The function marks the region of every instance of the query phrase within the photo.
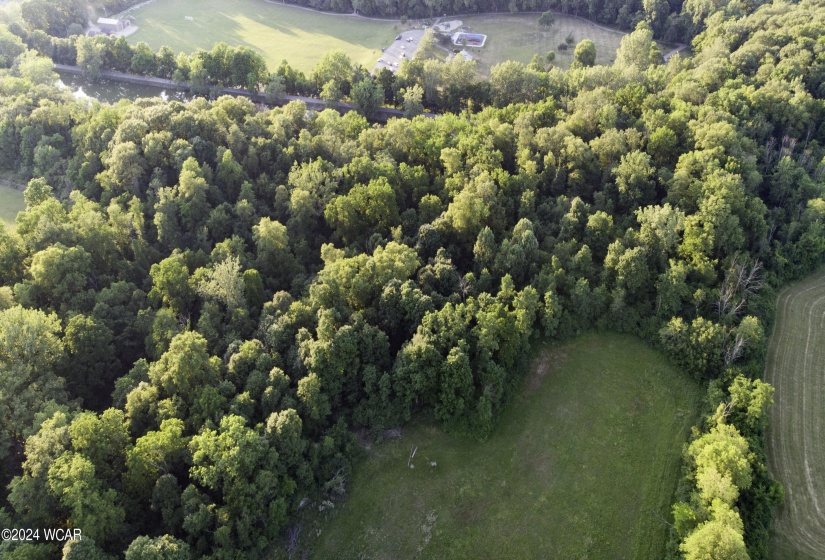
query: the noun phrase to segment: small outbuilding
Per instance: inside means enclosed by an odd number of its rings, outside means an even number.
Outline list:
[[[131,25],[131,20],[124,20],[100,17],[97,21],[97,25],[102,32],[110,34],[121,31]]]

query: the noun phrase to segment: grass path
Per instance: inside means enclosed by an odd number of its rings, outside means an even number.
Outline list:
[[[513,396],[493,435],[484,443],[448,435],[428,423],[417,423],[404,429],[403,437],[375,445],[353,473],[349,496],[326,518],[301,532],[310,540],[308,557],[324,559],[472,559],[535,558],[662,559],[670,506],[680,464],[681,446],[694,422],[701,391],[694,382],[668,364],[664,357],[633,336],[599,333],[542,349],[521,391]],[[413,470],[406,466],[413,447],[417,447]]]
[[[805,280],[784,289],[778,299],[776,329],[771,339],[766,366],[766,381],[777,388],[768,439],[768,460],[770,471],[785,486],[786,500],[775,520],[772,546],[774,559],[825,559],[825,269],[821,269]]]

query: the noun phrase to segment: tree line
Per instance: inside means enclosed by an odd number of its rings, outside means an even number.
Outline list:
[[[223,87],[242,88],[254,94],[263,94],[268,102],[278,104],[288,95],[308,96],[321,99],[331,107],[344,100],[350,100],[361,114],[369,118],[383,105],[391,105],[404,110],[406,116],[413,117],[427,110],[435,113],[468,111],[473,112],[490,105],[504,107],[510,104],[535,102],[564,91],[564,72],[553,64],[553,52],[546,57],[535,56],[529,65],[509,60],[493,66],[488,80],[480,76],[475,62],[458,57],[445,62],[436,56],[439,37],[429,29],[423,37],[414,59],[403,59],[397,74],[384,67],[374,75],[361,65],[357,65],[342,51],[332,51],[323,55],[309,76],[293,68],[285,60],[271,73],[260,54],[247,47],[233,47],[219,42],[209,51],[199,50],[190,55],[176,54],[166,46],[155,52],[142,41],[132,47],[125,38],[110,36],[55,38],[38,31],[29,31],[20,25],[12,25],[9,30],[32,49],[60,64],[78,65],[89,78],[96,79],[106,70],[169,79],[187,86],[193,94],[215,97]],[[643,69],[662,61],[661,53],[653,39],[653,31],[647,23],[641,21],[635,31],[624,38],[617,54],[624,65],[632,63]],[[595,44],[585,39],[575,49],[573,68],[594,66],[596,54]]]
[[[318,503],[345,493],[347,474],[358,449],[355,431],[377,438],[418,414],[430,415],[451,432],[486,438],[515,387],[531,340],[569,337],[593,327],[635,333],[658,346],[688,373],[708,384],[708,414],[686,449],[684,475],[674,510],[670,557],[765,558],[771,509],[782,495],[764,468],[764,425],[772,391],[760,381],[777,287],[817,267],[825,253],[822,83],[815,40],[825,32],[825,7],[821,0],[753,7],[744,17],[720,11],[705,20],[692,60],[652,58],[649,28],[643,25],[626,37],[613,67],[580,64],[568,71],[505,63],[502,72],[516,79],[490,82],[491,98],[473,112],[397,120],[374,127],[359,113],[308,112],[301,102],[266,110],[243,98],[196,99],[188,104],[151,99],[91,105],[55,88],[52,62],[8,29],[0,26],[0,168],[30,180],[14,231],[0,230],[0,460],[4,490],[0,526],[82,527],[84,540],[67,544],[4,542],[0,546],[4,558],[254,558],[277,551],[303,504]],[[316,87],[358,88],[338,53],[310,78]],[[529,78],[548,86],[537,96],[520,85]],[[232,80],[226,56],[208,61]],[[429,90],[440,99],[450,96],[446,80]]]
[[[555,54],[551,51],[546,57],[534,56],[529,66],[511,61],[493,66],[488,80],[480,77],[475,62],[458,57],[445,63],[438,55],[438,42],[452,46],[448,36],[427,30],[413,59],[403,59],[397,73],[384,67],[373,75],[363,66],[354,64],[343,51],[334,51],[323,55],[309,76],[292,68],[285,60],[272,72],[259,53],[247,47],[232,47],[221,41],[209,51],[199,50],[191,54],[173,52],[169,47],[163,46],[155,52],[144,41],[132,46],[124,37],[72,35],[65,37],[53,36],[50,30],[23,17],[21,21],[11,23],[9,30],[31,48],[61,64],[79,66],[87,77],[98,80],[103,70],[157,77],[174,81],[189,88],[196,95],[216,97],[223,88],[242,88],[253,94],[264,93],[268,103],[280,103],[285,94],[319,98],[332,107],[348,99],[362,115],[371,118],[381,105],[390,105],[404,110],[406,117],[416,116],[426,110],[437,113],[471,111],[493,104],[499,107],[512,103],[537,101],[558,90],[561,85],[560,71],[553,73]],[[653,41],[655,21],[634,19],[636,30],[619,52],[624,57],[644,66],[661,61],[661,54]],[[576,46],[573,66],[591,66],[595,64],[595,45],[588,39]]]

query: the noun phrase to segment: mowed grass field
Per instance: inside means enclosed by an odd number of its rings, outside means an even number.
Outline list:
[[[139,30],[127,38],[133,45],[142,40],[155,49],[165,45],[177,52],[191,53],[199,48],[208,50],[219,40],[234,46],[244,45],[260,51],[272,70],[285,58],[294,68],[309,73],[324,53],[334,49],[342,49],[355,62],[371,69],[381,54],[381,48],[391,44],[398,32],[410,26],[390,21],[376,21],[331,14],[318,13],[287,5],[258,0],[155,0],[130,12],[135,18]],[[552,49],[557,53],[556,64],[567,69],[572,62],[575,44],[563,53],[557,46],[572,34],[576,43],[588,38],[597,45],[597,64],[611,64],[624,33],[608,29],[585,20],[561,14],[556,14],[556,23],[549,29],[539,28],[537,14],[494,15],[458,17],[475,32],[488,34],[486,46],[480,49],[467,48],[478,60],[480,73],[487,75],[493,65],[508,60],[528,63],[534,54],[544,55]]]
[[[18,213],[25,209],[25,205],[23,192],[5,185],[0,185],[0,221],[8,231],[15,227],[15,219]]]
[[[596,46],[597,64],[612,64],[624,33],[607,29],[587,21],[562,14],[555,14],[556,21],[548,30],[538,26],[539,14],[515,14],[513,15],[469,16],[458,18],[474,32],[488,34],[487,42],[483,48],[468,47],[467,51],[477,57],[481,73],[488,75],[490,68],[494,65],[507,60],[529,63],[535,53],[545,57],[547,52],[552,50],[556,52],[556,65],[566,69],[572,63],[575,44],[585,39],[591,39]],[[566,52],[558,50],[558,45],[563,42],[571,33],[576,41]]]
[[[825,414],[825,267],[805,280],[784,289],[778,297],[776,326],[770,342],[766,366],[766,380],[776,388],[775,403],[772,409],[768,440],[768,464],[771,472],[785,487],[786,501],[776,514],[772,544],[772,556],[778,560],[825,559]]]
[[[247,46],[261,52],[272,72],[284,58],[292,67],[308,73],[326,51],[341,49],[355,61],[370,69],[381,55],[381,48],[389,45],[402,27],[399,23],[375,21],[329,14],[321,14],[287,5],[280,5],[257,0],[156,0],[130,12],[140,29],[128,38],[131,45],[143,40],[155,50],[165,45],[177,52],[191,53],[198,49],[210,50],[215,43],[222,41],[233,46]]]
[[[697,385],[637,338],[614,334],[588,334],[566,344],[541,349],[521,391],[512,398],[494,434],[484,443],[453,437],[430,425],[418,424],[405,429],[402,437],[374,445],[364,460],[355,467],[348,497],[317,527],[305,527],[302,538],[315,543],[307,557],[326,559],[471,559],[536,558],[660,559],[663,555],[671,500],[678,475],[682,445],[695,419],[701,392]],[[406,466],[413,447],[417,447],[412,470]]]

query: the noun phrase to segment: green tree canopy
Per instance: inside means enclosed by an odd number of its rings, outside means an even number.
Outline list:
[[[577,67],[586,67],[593,66],[596,61],[596,48],[594,43],[590,39],[586,39],[577,44],[574,53],[574,58],[573,65]]]

